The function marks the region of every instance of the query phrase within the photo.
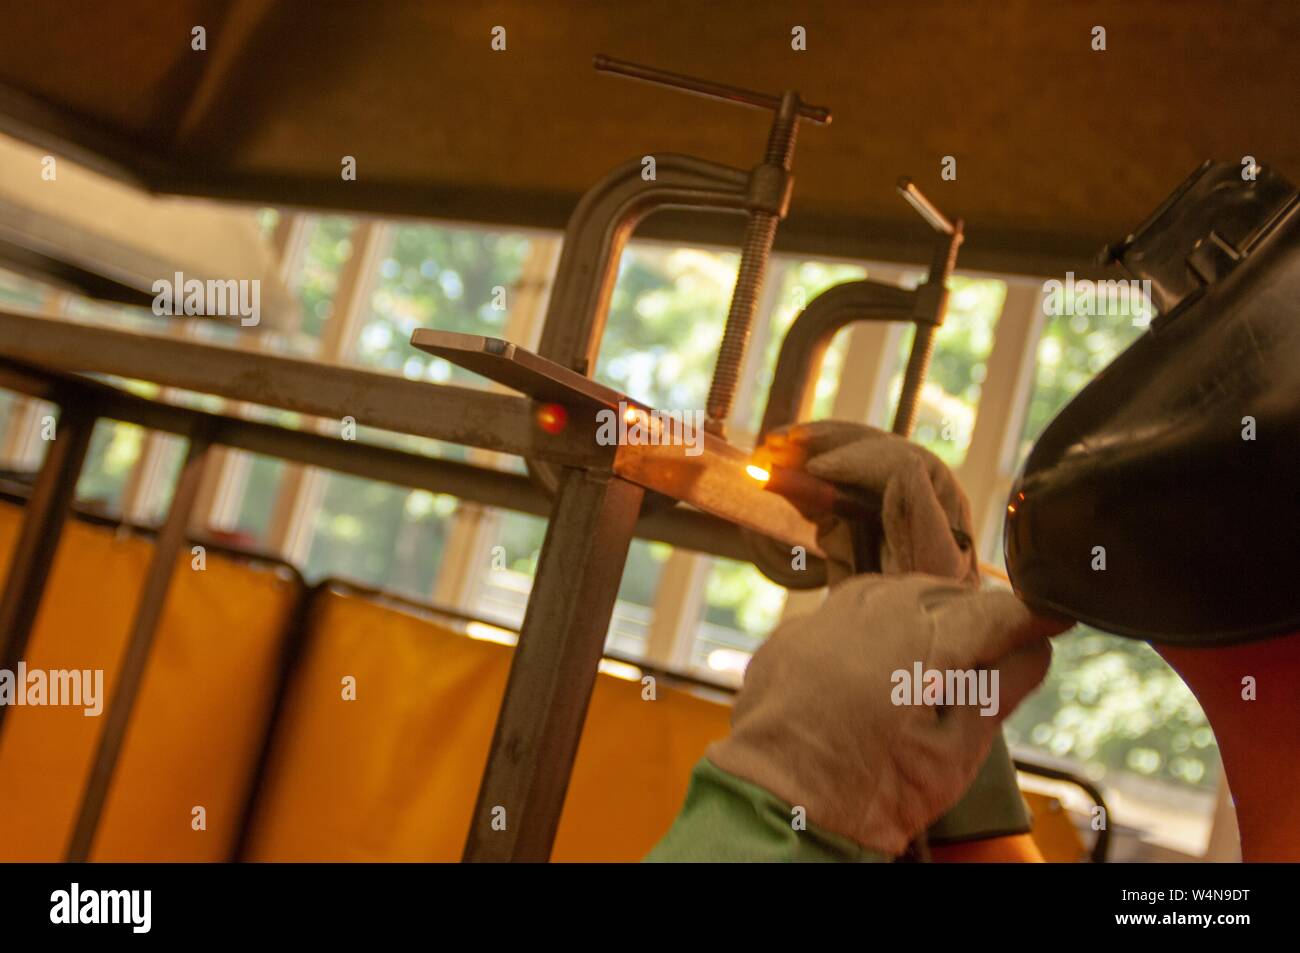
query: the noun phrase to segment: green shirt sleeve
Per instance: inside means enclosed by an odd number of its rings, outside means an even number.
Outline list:
[[[804,830],[794,829],[792,807],[756,785],[723,771],[704,758],[694,767],[685,802],[671,829],[646,857],[645,862],[886,862],[888,858],[871,852],[842,837],[809,826]]]

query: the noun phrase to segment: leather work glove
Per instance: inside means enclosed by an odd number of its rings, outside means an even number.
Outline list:
[[[897,435],[862,424],[840,421],[822,421],[792,425],[770,434],[765,444],[777,465],[797,467],[828,481],[862,487],[881,497],[884,534],[881,549],[881,568],[886,574],[921,572],[952,579],[971,587],[979,587],[980,579],[969,502],[947,465],[933,453]],[[939,844],[1029,832],[1030,820],[1016,781],[1014,765],[1000,732],[996,733],[987,760],[964,797],[929,830],[930,843]],[[818,541],[827,555],[828,577],[831,586],[851,575],[852,543],[848,526],[834,516],[818,519]]]
[[[1047,637],[1064,629],[1062,623],[1036,616],[1008,591],[982,591],[933,576],[913,574],[901,576],[860,575],[836,586],[818,611],[785,621],[753,656],[734,709],[732,734],[708,748],[706,759],[722,771],[756,785],[792,807],[804,807],[809,827],[891,857],[902,853],[911,839],[956,803],[977,775],[1004,719],[1045,676],[1051,655]],[[921,672],[984,670],[985,701],[945,707],[895,702],[916,700],[899,675],[912,680],[919,664]]]
[[[972,525],[969,503],[949,468],[936,455],[903,437],[862,424],[834,420],[792,425],[769,434],[764,445],[776,465],[803,469],[810,474],[832,482],[861,487],[881,497],[884,534],[880,564],[885,573],[922,572],[953,579],[975,587],[979,585],[978,561],[971,539]],[[848,527],[832,515],[818,519],[818,542],[826,553],[830,586],[851,575],[852,547]]]

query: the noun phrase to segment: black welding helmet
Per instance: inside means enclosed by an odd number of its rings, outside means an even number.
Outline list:
[[[1008,500],[1005,534],[1006,565],[1014,588],[1030,606],[1062,614],[1110,632],[1169,644],[1208,645],[1251,640],[1300,630],[1300,199],[1287,179],[1255,164],[1205,163],[1131,237],[1107,250],[1107,256],[1144,283],[1158,314],[1140,337],[1075,397],[1050,424],[1032,448]]]

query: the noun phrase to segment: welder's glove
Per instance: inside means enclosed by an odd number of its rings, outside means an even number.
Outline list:
[[[770,435],[766,443],[776,464],[802,468],[823,479],[864,488],[882,499],[883,540],[881,547],[881,568],[886,573],[925,572],[977,588],[980,581],[969,502],[948,466],[933,453],[897,435],[863,424],[840,421],[822,421],[792,425]],[[1000,732],[995,735],[987,759],[963,797],[928,831],[931,844],[949,843],[1024,833],[1030,830],[1030,819],[1019,790],[1012,760]],[[851,573],[852,545],[848,526],[831,516],[818,522],[818,541],[827,555],[828,579],[832,587]]]
[[[732,734],[710,747],[705,756],[719,770],[762,789],[794,809],[804,807],[810,830],[846,839],[868,850],[896,857],[919,832],[954,805],[971,786],[1005,718],[1045,675],[1051,655],[1047,637],[1064,629],[1059,623],[1036,616],[1008,591],[981,591],[929,575],[861,575],[835,586],[818,611],[785,621],[754,655],[733,712]],[[918,663],[922,672],[987,669],[984,714],[979,703],[942,708],[913,702],[915,697],[902,679],[913,680]],[[679,820],[678,842],[689,841],[691,821],[687,810]]]
[[[824,480],[861,487],[882,498],[884,537],[881,548],[881,569],[887,573],[925,572],[977,587],[979,578],[969,503],[948,467],[933,453],[899,436],[862,424],[834,420],[792,425],[769,434],[764,444],[776,465],[802,469]],[[831,586],[850,575],[853,553],[848,527],[833,515],[818,521],[818,543],[827,554],[828,578]]]

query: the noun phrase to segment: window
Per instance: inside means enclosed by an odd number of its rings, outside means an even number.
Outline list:
[[[768,580],[751,564],[715,557],[706,585],[706,602],[695,640],[691,661],[692,666],[701,672],[724,681],[738,684],[750,657],[779,621],[786,597],[786,590]]]
[[[1006,285],[1003,281],[955,276],[951,281],[949,300],[944,322],[936,334],[929,372],[922,389],[913,436],[915,441],[935,453],[951,467],[960,467],[969,446],[996,326],[1006,295]],[[902,386],[902,378],[915,333],[910,327],[900,343],[897,368],[891,382],[888,422],[881,422],[882,427],[892,424]]]
[[[340,576],[420,599],[428,599],[444,550],[448,519],[457,504],[453,498],[342,475],[331,475],[325,482],[324,494],[314,521],[314,532],[305,570],[308,577]]]
[[[122,494],[141,450],[145,434],[143,429],[134,425],[101,419],[96,422],[81,475],[78,481],[76,494],[78,502],[106,515],[120,513],[122,508]]]
[[[659,409],[703,410],[739,260],[738,255],[632,241],[625,250],[611,302],[595,378]]]
[[[1149,316],[1136,302],[1130,303],[1127,297],[1121,297],[1115,312],[1094,316],[1073,314],[1066,302],[1066,313],[1045,320],[1035,360],[1035,381],[1025,418],[1017,464],[1024,461],[1034,441],[1060,409],[1099,372],[1140,335],[1149,321]]]
[[[500,336],[509,317],[510,295],[529,247],[527,239],[517,235],[425,225],[401,225],[388,228],[386,252],[380,256],[376,275],[360,277],[374,283],[350,349],[358,363],[413,378],[478,387],[488,386],[484,379],[409,347],[410,335],[419,327],[429,327]],[[339,475],[325,475],[313,524],[307,571],[310,576],[339,575],[427,599],[431,594],[457,502],[451,498]],[[322,248],[329,254],[309,255],[318,276],[303,287],[304,309],[329,310],[322,295],[337,293],[337,277],[346,258],[341,245],[345,228],[333,224]],[[468,448],[442,445],[421,438],[360,428],[357,438],[458,459],[468,458]]]
[[[759,360],[758,384],[749,398],[749,408],[735,408],[735,417],[748,423],[747,433],[757,434],[766,407],[774,370],[784,336],[795,319],[821,292],[834,285],[866,278],[866,270],[859,265],[810,261],[791,261],[778,258],[773,261],[769,277],[778,290],[771,313],[767,316],[765,332],[751,344]],[[846,350],[847,337],[842,331],[827,350],[815,388],[813,417],[828,416],[838,386]]]
[[[271,525],[286,464],[273,458],[260,455],[241,453],[243,472],[241,476],[243,485],[233,517],[226,530],[254,545],[265,545],[267,531]]]
[[[46,287],[23,276],[0,268],[0,308],[22,310],[38,310],[46,299]]]
[[[488,386],[482,377],[408,347],[412,332],[421,327],[500,337],[509,320],[512,294],[530,243],[523,235],[425,225],[393,226],[387,253],[380,259],[370,306],[356,337],[355,358],[361,365],[400,373],[407,377],[474,387]]]
[[[328,216],[310,218],[306,225],[300,268],[295,282],[300,311],[294,349],[306,353],[318,353],[325,324],[333,313],[339,280],[345,263],[355,251],[352,240],[356,222],[346,217]]]

